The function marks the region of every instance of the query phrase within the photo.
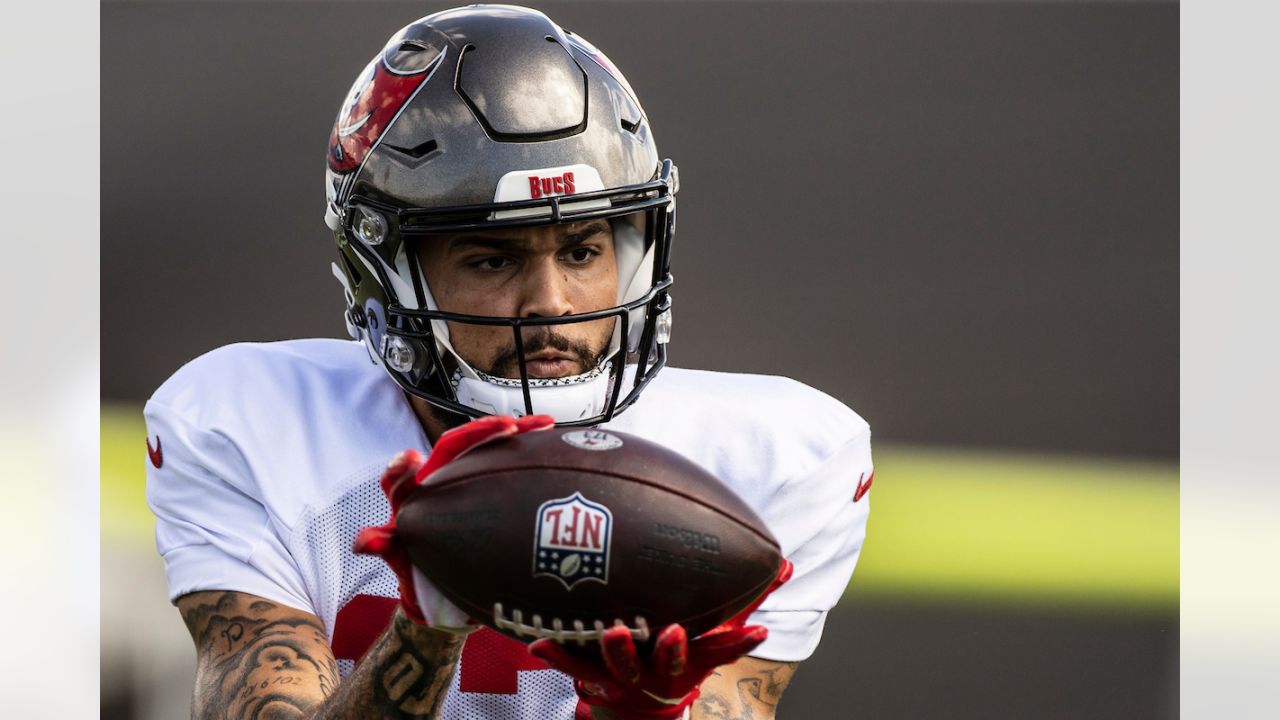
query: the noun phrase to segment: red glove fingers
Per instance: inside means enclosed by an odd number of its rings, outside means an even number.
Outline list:
[[[540,639],[529,646],[531,654],[577,680],[580,696],[589,704],[610,708],[622,720],[655,720],[679,717],[684,709],[697,698],[700,684],[718,667],[733,662],[753,649],[767,637],[767,630],[761,626],[728,629],[712,637],[702,637],[688,642],[685,630],[679,625],[669,625],[657,635],[652,653],[645,659],[639,655],[629,630],[620,626],[606,630],[600,641],[600,655],[594,656],[567,648],[549,638]]]
[[[421,473],[422,477],[429,475],[472,448],[495,439],[515,434],[515,419],[508,416],[487,416],[451,429],[443,433],[433,446],[428,464],[423,466]]]
[[[653,656],[653,666],[658,673],[668,676],[677,676],[683,674],[687,666],[689,651],[689,645],[685,629],[677,624],[666,627],[656,638]]]
[[[612,694],[615,698],[619,693],[615,685],[616,681],[608,669],[597,659],[574,653],[551,638],[542,638],[530,644],[529,650],[532,655],[542,660],[555,669],[572,677],[581,683],[591,686],[589,694],[607,697],[611,695],[610,690],[615,690]]]
[[[768,635],[767,627],[758,626],[733,627],[717,632],[705,634],[689,642],[688,655],[698,658],[698,664],[714,668],[723,665],[728,664],[749,653],[766,640]]]
[[[629,629],[621,626],[615,626],[605,630],[600,640],[603,658],[607,667],[614,678],[628,684],[634,684],[640,680],[642,671],[639,658]]]
[[[415,450],[405,450],[392,458],[380,479],[380,486],[391,504],[393,517],[409,492],[418,485],[415,476],[421,468],[425,467],[423,455]]]
[[[691,641],[681,625],[667,625],[655,638],[652,652],[646,657],[640,656],[629,630],[618,625],[602,633],[598,653],[567,648],[549,638],[537,640],[529,646],[530,653],[557,669],[575,678],[580,696],[586,704],[609,708],[622,720],[676,720],[698,696],[701,685],[717,667],[730,664],[758,647],[768,637],[767,629],[762,626],[745,626],[746,620],[774,590],[791,578],[793,565],[784,559],[776,578],[762,595],[734,617]]]

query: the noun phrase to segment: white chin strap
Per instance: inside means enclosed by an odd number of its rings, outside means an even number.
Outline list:
[[[533,413],[549,415],[557,422],[569,422],[597,416],[604,411],[612,385],[611,363],[605,362],[590,372],[578,375],[556,378],[529,378],[529,392]],[[475,370],[479,378],[466,377],[461,371],[455,371],[452,381],[458,402],[493,415],[509,415],[518,417],[527,415],[521,380],[490,376]]]

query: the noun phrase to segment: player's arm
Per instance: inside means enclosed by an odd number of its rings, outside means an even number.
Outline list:
[[[691,707],[690,720],[775,720],[776,705],[795,672],[799,662],[779,662],[749,657],[745,657],[732,664],[719,667],[701,684],[699,696]],[[618,720],[618,716],[611,710],[598,706],[592,708],[592,720]]]
[[[211,591],[191,593],[178,599],[177,606],[196,646],[197,664],[192,710],[193,718],[236,718],[300,716],[337,690],[338,669],[320,621],[314,615],[244,593]]]
[[[700,695],[693,705],[690,720],[774,720],[777,703],[798,667],[799,662],[781,662],[745,657],[730,665],[720,666],[701,686]]]
[[[354,551],[382,556],[399,578],[401,602],[390,624],[353,671],[338,687],[338,669],[322,624],[315,615],[248,594],[233,592],[197,592],[180,597],[177,604],[197,646],[198,663],[192,717],[276,720],[299,718],[437,718],[467,632],[475,627],[464,614],[432,592],[419,600],[420,583],[396,534],[395,517],[401,503],[425,477],[473,447],[498,438],[551,427],[555,422],[548,416],[528,416],[517,420],[510,417],[486,417],[441,435],[428,460],[415,450],[401,453],[392,459],[379,482],[393,510],[388,524],[364,529],[356,537]]]
[[[464,638],[418,625],[399,612],[347,680],[338,685],[338,669],[321,621],[315,615],[244,593],[215,591],[191,593],[178,599],[177,605],[197,647],[197,667],[191,717],[203,720],[243,719],[362,718],[437,718]]]

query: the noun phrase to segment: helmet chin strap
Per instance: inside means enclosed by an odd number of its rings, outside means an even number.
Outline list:
[[[594,416],[603,412],[611,390],[612,362],[606,361],[587,373],[557,378],[529,378],[529,392],[533,413],[550,415],[558,422],[570,422]],[[473,369],[479,378],[468,377],[460,370],[455,370],[452,380],[458,402],[490,414],[520,416],[527,414],[521,380],[490,376]]]

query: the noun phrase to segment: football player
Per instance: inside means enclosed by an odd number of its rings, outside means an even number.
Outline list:
[[[594,46],[535,11],[511,6],[473,6],[423,17],[397,32],[359,75],[338,114],[327,148],[326,220],[335,240],[351,341],[316,339],[226,346],[187,363],[148,400],[148,492],[170,591],[195,641],[198,663],[192,712],[195,717],[528,718],[769,718],[797,666],[816,649],[827,613],[845,589],[863,544],[872,466],[868,423],[831,397],[784,378],[664,368],[672,324],[670,261],[675,224],[676,166],[658,155],[649,120],[620,71]],[[392,509],[414,484],[478,443],[557,424],[620,430],[656,441],[692,459],[732,486],[768,524],[789,561],[762,603],[703,636],[688,639],[679,625],[661,629],[650,651],[637,651],[628,630],[604,632],[589,653],[540,639],[527,646],[475,625],[407,564],[390,521]]]

